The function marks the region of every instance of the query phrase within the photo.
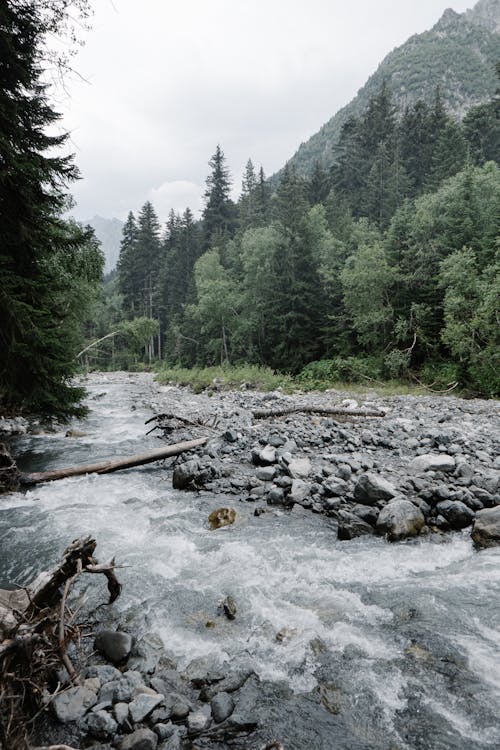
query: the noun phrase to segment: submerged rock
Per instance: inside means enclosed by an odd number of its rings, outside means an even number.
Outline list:
[[[500,545],[500,505],[493,508],[488,508],[477,512],[471,536],[477,548],[486,548]]]
[[[398,541],[412,536],[416,536],[425,525],[425,519],[422,511],[410,501],[405,499],[394,499],[387,504],[380,512],[377,522],[377,532],[386,534],[389,541]]]

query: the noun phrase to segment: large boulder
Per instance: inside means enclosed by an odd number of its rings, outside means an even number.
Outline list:
[[[477,512],[471,536],[477,548],[486,548],[500,545],[500,505],[493,508],[488,508]]]
[[[200,463],[198,459],[193,458],[186,461],[175,466],[172,480],[173,488],[182,490],[195,488],[200,475]]]
[[[310,502],[311,488],[310,484],[300,479],[294,479],[292,485],[288,498],[288,503],[296,503],[301,505]]]
[[[462,502],[458,501],[444,500],[446,501],[439,502],[436,506],[437,513],[443,516],[449,524],[452,529],[462,529],[471,525],[475,517],[475,512]]]
[[[411,473],[417,474],[424,473],[428,471],[438,471],[446,473],[452,472],[455,470],[456,464],[455,460],[452,456],[445,454],[424,454],[417,457],[411,461],[408,468]]]
[[[422,511],[410,501],[405,499],[393,499],[380,512],[377,522],[377,530],[379,533],[386,534],[389,541],[398,541],[409,537],[418,535],[420,531],[425,524],[425,519]]]
[[[374,505],[380,500],[389,500],[397,495],[397,490],[392,484],[379,475],[371,472],[367,472],[360,477],[354,488],[354,496],[357,502],[367,505]]]

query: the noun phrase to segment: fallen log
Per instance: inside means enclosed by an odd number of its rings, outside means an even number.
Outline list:
[[[150,463],[180,454],[206,444],[209,438],[201,438],[178,443],[145,453],[96,463],[58,469],[44,472],[26,473],[21,473],[19,482],[23,485],[30,485],[57,480],[70,477],[96,473],[97,474],[106,474]]]
[[[371,417],[381,417],[385,416],[385,412],[377,410],[335,407],[314,406],[306,405],[299,405],[297,406],[282,407],[275,409],[264,409],[252,411],[252,414],[255,419],[261,419],[284,416],[289,414],[298,413],[309,413],[326,415],[331,416],[348,416]]]

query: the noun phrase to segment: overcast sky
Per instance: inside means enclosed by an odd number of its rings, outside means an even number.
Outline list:
[[[73,212],[79,219],[90,219],[94,214],[124,219],[130,209],[136,211],[147,199],[152,201],[163,221],[170,208],[181,211],[188,205],[195,211],[201,208],[208,161],[218,142],[223,148],[238,194],[243,167],[249,157],[269,175],[280,168],[298,147],[354,95],[389,51],[412,35],[430,28],[450,5],[459,13],[474,5],[472,0],[281,0],[116,0],[94,0],[93,30],[85,34],[86,43],[73,64],[86,83],[74,76],[66,85],[69,96],[58,100],[83,179],[72,187],[77,204]]]

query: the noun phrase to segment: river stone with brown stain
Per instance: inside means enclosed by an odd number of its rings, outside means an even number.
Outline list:
[[[211,529],[214,530],[233,524],[236,518],[236,511],[232,508],[220,508],[215,510],[210,514],[208,519]]]

